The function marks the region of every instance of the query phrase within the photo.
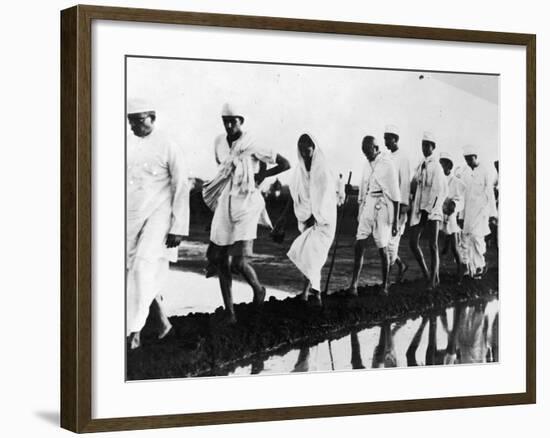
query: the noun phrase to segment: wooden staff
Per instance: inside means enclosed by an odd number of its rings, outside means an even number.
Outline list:
[[[332,255],[331,262],[327,278],[324,292],[326,296],[328,293],[329,285],[334,265],[336,253],[338,245],[340,235],[339,231],[340,231],[343,218],[344,211],[348,197],[348,192],[347,188],[348,188],[351,182],[352,174],[351,170],[349,173],[347,185],[346,185],[344,202],[340,212],[340,216],[338,220],[338,227],[336,231],[336,235],[335,240],[334,247]]]

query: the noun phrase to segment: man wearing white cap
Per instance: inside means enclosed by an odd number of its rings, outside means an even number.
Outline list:
[[[451,250],[457,265],[457,277],[460,278],[462,263],[459,251],[461,229],[457,222],[457,214],[462,211],[464,207],[465,186],[464,182],[451,173],[453,168],[453,161],[451,156],[445,152],[440,153],[440,163],[447,178],[448,194],[443,206],[443,220],[441,229],[450,242]]]
[[[218,273],[223,300],[230,324],[236,321],[233,305],[232,292],[232,272],[240,273],[253,289],[255,304],[261,304],[265,297],[266,291],[259,281],[249,259],[253,252],[253,242],[257,235],[258,223],[271,224],[265,210],[265,203],[260,191],[259,186],[265,178],[276,175],[289,169],[291,164],[273,149],[257,144],[248,132],[241,130],[244,119],[244,113],[233,105],[227,103],[222,106],[222,121],[226,132],[215,139],[215,156],[219,166],[217,176],[203,187],[203,198],[208,206],[214,211],[210,235],[210,242],[207,252],[208,266],[215,266]],[[261,164],[276,164],[269,169]]]
[[[397,234],[400,193],[397,172],[392,160],[387,155],[380,152],[376,139],[372,136],[365,136],[362,142],[362,150],[368,161],[365,164],[362,180],[359,189],[358,201],[359,205],[358,224],[356,237],[354,265],[351,284],[347,293],[355,297],[358,293],[357,288],[368,237],[372,235],[379,252],[382,267],[383,289],[385,295],[389,290],[389,257],[387,249],[391,237]]]
[[[474,278],[480,278],[486,269],[485,254],[486,249],[485,238],[490,233],[489,218],[497,216],[493,185],[493,178],[486,167],[479,162],[479,149],[475,146],[469,145],[464,148],[464,155],[467,165],[472,169],[472,173],[466,185],[464,211],[464,226],[463,231],[464,259],[470,276]]]
[[[424,158],[415,171],[411,185],[411,191],[415,193],[411,213],[411,226],[410,247],[427,281],[430,289],[436,288],[439,283],[439,262],[438,233],[443,217],[442,207],[447,195],[447,183],[442,169],[434,153],[436,142],[434,135],[429,132],[424,132],[422,142],[422,150]],[[420,246],[421,233],[427,229],[431,259],[431,268],[429,272]]]
[[[390,151],[398,176],[400,194],[400,198],[398,228],[398,232],[395,236],[391,236],[388,246],[388,250],[390,261],[390,266],[397,263],[398,269],[397,282],[401,282],[405,273],[408,268],[407,264],[401,260],[398,254],[400,241],[405,229],[409,205],[410,187],[410,167],[408,158],[400,149],[398,144],[399,140],[399,130],[397,126],[388,124],[385,128],[384,137],[385,145]]]
[[[161,326],[159,330],[159,340],[167,335],[172,327],[162,309],[160,295],[169,266],[169,261],[177,261],[177,248],[188,231],[189,221],[189,183],[182,148],[173,143],[169,137],[160,130],[155,128],[156,114],[152,105],[140,100],[129,100],[127,109],[128,120],[132,134],[127,135],[127,200],[126,204],[127,218],[126,252],[127,276],[127,330],[129,345],[133,350],[141,345],[140,333],[146,321],[150,309],[158,314]]]

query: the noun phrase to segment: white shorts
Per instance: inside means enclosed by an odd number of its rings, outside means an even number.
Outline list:
[[[441,229],[444,234],[449,235],[456,233],[460,233],[462,231],[457,222],[457,214],[456,212],[450,215],[445,215],[443,216],[443,220],[441,224]]]
[[[371,234],[378,248],[383,248],[387,247],[391,236],[391,225],[389,211],[385,197],[377,197],[367,196],[360,210],[356,239],[361,240],[367,239]]]

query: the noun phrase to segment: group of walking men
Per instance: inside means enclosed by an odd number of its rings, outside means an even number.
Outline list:
[[[408,266],[399,256],[399,244],[408,219],[410,228],[409,246],[425,277],[428,289],[436,288],[439,283],[439,231],[443,232],[448,240],[456,263],[458,282],[465,275],[479,279],[486,270],[485,254],[486,250],[485,237],[490,233],[489,220],[497,215],[494,193],[494,179],[489,171],[479,160],[479,150],[472,145],[465,146],[463,152],[466,165],[453,172],[454,162],[450,155],[444,152],[436,154],[437,144],[434,134],[424,131],[421,145],[423,157],[411,176],[408,158],[399,147],[399,129],[391,124],[385,128],[384,141],[389,153],[382,152],[374,136],[367,136],[363,139],[362,150],[367,159],[358,196],[359,210],[353,274],[349,294],[356,295],[367,239],[371,234],[379,251],[382,268],[383,292],[388,293],[390,267],[395,264],[398,268],[397,281],[401,281]],[[422,233],[427,233],[431,261],[429,269],[419,243]]]
[[[422,144],[423,159],[411,178],[408,159],[399,147],[399,130],[394,126],[387,126],[383,138],[390,153],[381,151],[374,136],[365,136],[361,146],[366,159],[363,177],[359,189],[359,210],[353,274],[349,294],[356,294],[367,238],[372,235],[382,261],[383,292],[388,293],[390,267],[397,264],[399,282],[408,267],[398,254],[400,239],[410,216],[410,246],[431,288],[437,287],[439,280],[438,234],[440,229],[451,236],[451,246],[461,273],[480,276],[485,266],[485,235],[489,233],[489,216],[495,216],[493,188],[489,173],[478,160],[479,152],[473,147],[465,148],[464,155],[470,171],[452,175],[453,161],[447,154],[436,159],[436,140],[432,134],[424,133]],[[127,138],[127,235],[126,240],[127,312],[127,332],[129,347],[133,349],[141,345],[140,333],[150,312],[157,316],[159,340],[167,335],[172,327],[163,309],[161,292],[170,261],[176,261],[177,248],[189,231],[189,180],[183,153],[156,125],[156,109],[142,100],[128,101],[128,121],[132,133]],[[203,200],[213,213],[207,257],[206,276],[218,276],[228,322],[236,321],[232,296],[232,278],[238,274],[252,287],[255,305],[261,305],[267,293],[250,262],[259,224],[279,230],[285,227],[285,214],[272,226],[259,186],[265,178],[277,175],[290,169],[289,161],[274,149],[260,144],[244,129],[245,114],[233,105],[224,104],[221,116],[225,132],[214,141],[215,158],[218,168],[216,176],[203,187]],[[336,189],[338,183],[318,143],[310,133],[304,133],[297,140],[298,165],[290,180],[291,205],[297,220],[300,234],[291,245],[287,255],[304,276],[303,298],[321,305],[321,270],[326,261],[336,233],[337,207],[344,201]],[[431,257],[430,270],[426,265],[419,243],[422,232],[428,233]],[[458,225],[457,215],[464,221],[462,230]]]

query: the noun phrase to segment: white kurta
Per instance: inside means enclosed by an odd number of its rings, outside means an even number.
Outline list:
[[[454,176],[461,181],[466,185],[469,180],[471,176],[472,171],[470,167],[466,165],[462,166],[458,166],[454,172]],[[462,209],[457,215],[457,220],[460,219],[464,219],[464,209]]]
[[[231,245],[238,241],[251,240],[256,238],[258,224],[261,218],[265,221],[265,202],[260,190],[255,184],[254,175],[258,172],[260,161],[269,164],[275,164],[277,153],[274,149],[259,146],[247,132],[243,132],[240,138],[229,145],[225,134],[219,136],[215,142],[215,149],[216,159],[220,164],[219,173],[225,173],[229,175],[228,180],[219,197],[212,221],[210,240],[221,247]]]
[[[448,193],[447,198],[453,200],[455,204],[455,211],[449,215],[444,214],[443,221],[441,228],[445,234],[452,234],[462,232],[457,222],[457,216],[463,211],[466,186],[462,180],[453,175],[449,175],[447,178],[448,184]]]
[[[145,323],[151,302],[161,292],[164,276],[168,268],[168,261],[175,261],[177,257],[177,248],[167,249],[165,243],[167,233],[187,235],[189,224],[189,183],[182,150],[156,128],[152,133],[142,139],[129,132],[127,140],[127,226],[126,233],[127,305],[127,327],[128,333],[140,331]]]
[[[400,204],[409,205],[410,189],[410,184],[411,180],[410,175],[410,168],[409,161],[405,154],[399,148],[396,151],[392,152],[390,156],[395,166],[398,176],[400,195]],[[405,211],[401,211],[399,216],[398,231],[397,235],[391,236],[388,246],[388,252],[390,259],[390,263],[392,264],[397,260],[400,241],[405,229],[407,217],[407,213]]]
[[[411,226],[417,225],[420,221],[422,211],[426,211],[428,215],[428,220],[443,220],[443,214],[442,207],[447,195],[447,182],[442,168],[437,158],[433,154],[425,159],[418,165],[412,180],[416,182],[416,190],[411,211]]]
[[[367,162],[363,171],[362,181],[359,187],[359,194],[358,201],[359,205],[358,224],[356,238],[361,241],[372,235],[378,248],[383,248],[388,246],[391,235],[392,224],[394,212],[393,202],[400,202],[400,193],[397,172],[393,162],[389,156],[383,153],[379,153],[373,162]]]
[[[311,169],[307,172],[303,159],[298,152],[299,164],[294,173],[290,186],[290,190],[293,201],[294,211],[297,218],[300,234],[293,242],[287,254],[289,258],[310,282],[313,289],[320,292],[321,270],[327,259],[335,234],[337,218],[337,202],[336,193],[333,189],[335,185],[335,179],[320,149],[316,143]],[[306,228],[305,223],[313,215],[316,221],[312,227]]]
[[[484,256],[486,249],[485,240],[485,236],[490,234],[489,221],[489,217],[497,215],[493,187],[493,180],[491,175],[484,166],[481,164],[474,169],[466,185],[465,193],[464,212],[464,226],[463,233],[465,250],[464,257],[471,275],[475,275],[479,270],[485,266],[485,260]]]

